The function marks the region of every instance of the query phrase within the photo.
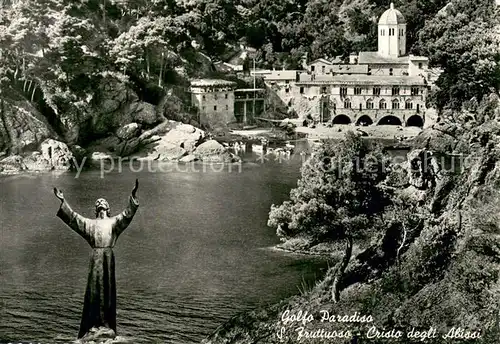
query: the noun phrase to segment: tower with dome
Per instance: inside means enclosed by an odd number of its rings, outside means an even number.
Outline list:
[[[300,118],[312,116],[316,121],[337,124],[366,125],[397,125],[422,127],[426,120],[426,99],[430,88],[439,75],[440,71],[428,69],[428,57],[408,54],[407,45],[407,24],[404,15],[391,3],[389,8],[380,16],[378,23],[378,51],[364,51],[352,53],[347,64],[338,58],[321,58],[304,64],[304,70],[291,71],[277,70],[269,71],[264,78],[267,87],[276,93],[282,101],[298,114]]]
[[[391,3],[390,8],[383,13],[380,18],[378,24],[378,53],[383,56],[393,57],[397,57],[406,55],[406,20],[400,11],[395,8],[393,3]]]

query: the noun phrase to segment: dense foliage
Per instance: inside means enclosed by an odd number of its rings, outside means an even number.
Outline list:
[[[305,55],[310,60],[320,57],[347,56],[350,52],[377,49],[377,19],[389,6],[390,0],[290,0],[278,2],[269,0],[156,0],[152,1],[112,0],[71,1],[65,0],[8,0],[0,10],[0,74],[5,84],[16,83],[29,96],[34,96],[40,86],[48,87],[67,102],[88,103],[99,79],[110,73],[136,84],[162,87],[166,84],[179,82],[175,74],[181,70],[189,76],[206,76],[209,71],[200,67],[200,59],[226,60],[237,52],[241,43],[258,49],[257,64],[263,67],[298,68]],[[499,78],[498,55],[498,33],[490,30],[495,22],[493,1],[485,0],[471,3],[465,0],[451,0],[451,6],[437,14],[448,2],[447,0],[400,0],[394,2],[408,20],[408,47],[413,53],[430,55],[432,65],[444,67],[446,72],[440,83],[441,89],[435,97],[438,106],[457,105],[492,88],[498,89]]]
[[[359,137],[352,133],[348,133],[346,139],[340,142],[325,142],[303,166],[297,188],[291,191],[289,200],[278,206],[272,205],[268,225],[277,229],[277,233],[283,240],[299,235],[311,237],[317,240],[336,240],[348,237],[358,237],[365,229],[370,227],[377,215],[381,213],[387,204],[386,194],[378,185],[388,174],[389,162],[382,152],[380,148],[371,148]]]
[[[434,102],[439,108],[448,107],[459,109],[463,102],[475,98],[480,101],[482,97],[500,89],[500,19],[492,1],[486,0],[476,1],[454,0],[436,16],[426,23],[425,27],[421,30],[418,44],[420,52],[430,58],[431,64],[442,67],[444,72],[438,82],[439,89],[434,96]]]

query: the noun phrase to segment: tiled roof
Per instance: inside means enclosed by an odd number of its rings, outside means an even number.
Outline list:
[[[409,64],[409,56],[396,57],[398,58],[383,56],[376,52],[360,52],[359,54],[358,63],[361,64]]]
[[[336,75],[329,78],[330,79],[324,78],[312,80],[304,80],[304,79],[296,84],[326,84],[365,85],[383,86],[388,85],[425,85],[424,79],[419,77],[399,76],[383,76],[361,75]]]
[[[334,73],[345,74],[350,74],[348,73],[357,74],[367,74],[368,72],[368,65],[354,64],[336,64],[329,68],[332,69]]]
[[[317,59],[307,64],[310,65],[314,64],[318,62],[330,65],[332,64],[332,62],[328,60],[323,58],[318,58],[320,59]]]
[[[235,86],[236,84],[235,82],[219,79],[197,79],[191,81],[191,86],[196,87],[217,86]]]
[[[409,58],[407,58],[411,61],[428,61],[429,59],[428,57],[422,56],[409,55]]]
[[[265,79],[268,80],[294,80],[296,79],[297,71],[293,70],[277,70],[275,71],[271,71],[271,73],[266,75],[265,74]]]

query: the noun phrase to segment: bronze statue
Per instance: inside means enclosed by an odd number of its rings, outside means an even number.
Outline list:
[[[126,229],[131,222],[139,206],[136,194],[138,187],[138,180],[136,179],[135,186],[132,191],[127,208],[117,216],[111,217],[109,204],[105,199],[101,198],[96,201],[95,206],[96,219],[86,218],[73,211],[65,199],[63,193],[55,187],[54,192],[61,203],[57,216],[89,243],[92,248],[87,286],[85,294],[83,311],[78,338],[82,338],[91,328],[105,327],[111,329],[116,333],[116,297],[115,264],[113,248],[119,235]]]

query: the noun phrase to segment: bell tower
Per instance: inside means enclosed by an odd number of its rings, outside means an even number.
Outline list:
[[[391,2],[390,8],[382,14],[379,20],[378,27],[378,53],[383,56],[390,57],[398,57],[406,55],[406,20],[399,10],[395,9],[394,4]]]

